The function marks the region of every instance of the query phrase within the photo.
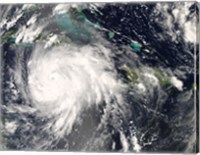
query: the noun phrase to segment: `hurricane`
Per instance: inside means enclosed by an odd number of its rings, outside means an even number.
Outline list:
[[[1,57],[2,68],[1,73],[2,94],[1,99],[1,127],[0,145],[3,150],[65,151],[104,152],[171,152],[192,153],[197,151],[198,128],[197,119],[198,84],[196,80],[198,76],[198,39],[197,35],[198,29],[198,5],[194,2],[154,2],[152,3],[92,3],[40,4],[0,5],[1,15],[0,21]]]
[[[72,129],[74,123],[78,120],[78,116],[83,109],[91,108],[92,104],[93,105],[99,106],[103,101],[107,104],[109,104],[113,98],[122,105],[123,100],[120,97],[123,90],[123,85],[117,79],[115,73],[113,69],[113,65],[109,59],[110,58],[105,56],[109,54],[109,51],[102,47],[92,47],[88,46],[84,47],[78,47],[63,46],[57,47],[49,51],[46,50],[41,47],[37,47],[34,51],[28,63],[28,87],[32,101],[34,105],[41,113],[48,117],[54,117],[53,125],[54,123],[53,129],[59,136],[59,133],[70,133]],[[101,56],[100,54],[107,54]]]

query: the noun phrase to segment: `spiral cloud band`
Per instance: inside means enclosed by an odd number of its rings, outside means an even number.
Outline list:
[[[28,87],[33,104],[40,112],[43,115],[53,119],[52,123],[54,123],[52,130],[62,135],[64,133],[68,134],[70,133],[76,120],[78,120],[78,116],[82,110],[89,108],[91,105],[95,104],[97,105],[103,102],[103,101],[109,104],[114,96],[119,96],[120,92],[122,89],[122,84],[117,80],[114,72],[113,71],[113,65],[108,56],[109,51],[103,47],[94,47],[90,46],[80,47],[73,47],[68,45],[64,46],[56,47],[50,50],[44,50],[40,45],[35,49],[28,63]]]

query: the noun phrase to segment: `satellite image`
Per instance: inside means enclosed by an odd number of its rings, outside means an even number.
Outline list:
[[[173,153],[198,153],[199,110],[198,93],[199,66],[199,4],[195,2],[160,2],[92,3],[34,4],[0,4],[0,35],[1,67],[0,138],[0,150],[63,151],[86,152],[122,152]]]

